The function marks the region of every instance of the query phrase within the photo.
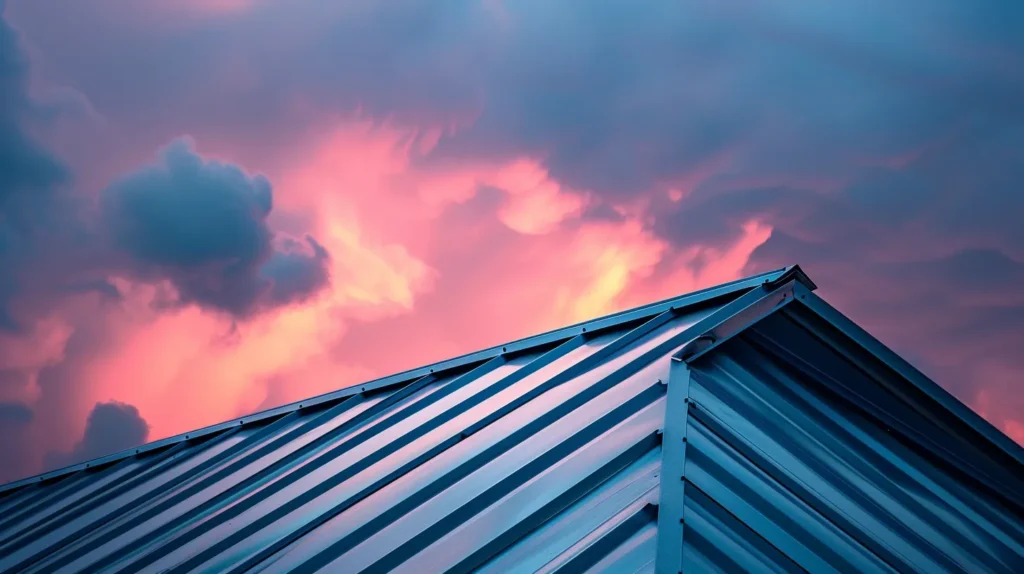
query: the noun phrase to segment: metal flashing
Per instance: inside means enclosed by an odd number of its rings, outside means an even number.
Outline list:
[[[806,296],[810,291],[795,278],[786,282],[766,284],[747,293],[722,307],[709,319],[707,328],[682,348],[676,356],[681,360],[689,363],[712,350],[767,316],[777,311],[797,298]]]

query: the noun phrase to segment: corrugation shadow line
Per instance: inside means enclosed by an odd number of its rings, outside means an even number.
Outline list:
[[[657,519],[657,505],[651,502],[653,487],[625,508],[603,522],[585,536],[577,543],[539,569],[535,574],[569,574],[575,572],[584,572],[596,564],[616,547],[649,523]]]
[[[0,516],[10,516],[12,512],[19,512],[26,506],[40,507],[39,502],[48,502],[70,488],[72,484],[80,480],[85,472],[79,471],[61,477],[50,483],[35,483],[17,490],[9,491],[4,499],[0,499]]]
[[[772,460],[770,456],[755,445],[746,440],[726,423],[702,406],[700,402],[691,400],[691,416],[694,422],[699,423],[752,464],[757,469],[781,488],[787,491],[809,509],[837,527],[841,532],[896,571],[911,571],[915,569],[898,552],[865,535],[861,526],[822,496],[809,485],[785,472],[777,462]]]
[[[365,441],[374,431],[374,427],[364,425],[428,384],[437,381],[431,374],[390,394],[337,427],[226,490],[207,502],[136,542],[137,553],[159,539],[176,533],[202,515],[214,517],[204,522],[201,527],[191,529],[168,544],[158,546],[126,567],[130,570],[143,567],[150,562],[185,543],[194,537],[235,516],[303,477],[307,473],[320,467],[348,451],[352,447]],[[221,471],[215,476],[179,496],[177,502],[183,501],[207,487],[242,470],[258,459],[311,430],[304,426]],[[372,396],[387,391],[374,391],[350,397],[332,409],[334,416],[324,416],[318,427]],[[112,554],[93,565],[93,569],[105,567],[121,559],[119,555]],[[339,445],[329,448],[331,442],[350,431],[356,434]],[[304,461],[312,461],[302,467],[303,471],[284,474]],[[408,417],[413,411],[397,412],[397,420]],[[258,494],[242,499],[238,498],[254,489],[259,489]],[[436,401],[441,395],[426,398],[429,403]],[[396,420],[391,420],[388,426],[395,424]]]
[[[542,472],[609,429],[594,428],[595,436],[581,436],[584,432],[577,433],[564,443],[565,453],[557,447],[508,476],[469,504],[465,505],[390,552],[364,570],[360,574],[388,572],[451,531],[455,525],[462,523],[497,501],[520,485]],[[542,525],[572,504],[660,444],[660,434],[652,432],[601,467],[564,491],[547,504],[514,525],[511,530],[500,535],[447,570],[445,574],[468,573],[481,566],[513,543]],[[621,408],[628,413],[628,407],[636,407],[628,403]],[[588,431],[597,424],[587,427],[584,431]],[[649,389],[657,390],[658,385]],[[603,417],[599,422],[605,422]]]
[[[359,432],[320,456],[297,472],[287,475],[223,514],[215,521],[207,521],[199,528],[189,531],[187,536],[175,539],[173,543],[163,545],[131,564],[129,568],[142,568],[192,539],[258,503],[358,445],[370,439],[378,433],[470,383],[480,376],[479,371],[476,375],[459,377],[431,396],[373,425],[365,427]],[[525,377],[562,357],[583,344],[585,338],[577,337],[536,358],[531,362],[442,414],[388,445],[395,450],[478,404]],[[321,483],[316,490],[307,492],[318,494],[329,486],[342,482],[352,474],[369,466],[389,451],[380,450],[338,473],[328,482]],[[497,357],[487,362],[489,370],[505,362],[505,358]]]
[[[359,402],[358,398],[354,401],[329,407],[321,415],[281,438],[286,440],[278,440],[266,445],[226,468],[202,478],[203,473],[215,470],[216,466],[262,443],[268,436],[272,436],[290,422],[293,412],[274,420],[260,421],[266,424],[251,436],[213,459],[199,472],[184,476],[163,487],[160,493],[155,496],[136,513],[134,517],[102,533],[88,546],[82,546],[61,555],[47,564],[50,569],[59,568],[90,552],[93,547],[100,546],[129,531],[153,517],[186,500],[206,487],[242,468],[266,452],[281,445],[299,435],[318,427]],[[65,539],[39,552],[20,563],[18,567],[27,567],[44,559],[69,543]],[[107,524],[103,518],[82,529],[76,539],[89,534],[91,527]],[[241,426],[231,429],[223,436],[229,436],[246,428]],[[182,488],[186,489],[168,499],[160,498]],[[189,487],[185,486],[189,481],[200,480]],[[192,511],[197,513],[202,510],[198,508]]]
[[[860,523],[860,532],[866,536],[878,533],[873,529],[879,527],[895,532],[919,552],[945,564],[942,568],[956,570],[960,567],[891,512],[892,508],[916,511],[920,516],[928,515],[913,497],[899,496],[899,486],[892,482],[894,469],[883,475],[879,459],[870,460],[863,458],[874,456],[872,449],[844,431],[843,425],[853,424],[837,411],[824,412],[810,403],[778,378],[787,376],[784,372],[756,370],[763,364],[736,363],[736,368],[749,369],[757,384],[765,388],[772,387],[772,391],[757,391],[746,385],[737,385],[735,379],[729,379],[727,383],[711,383],[717,376],[704,372],[701,388],[713,398],[717,405],[728,404],[737,411],[729,416],[743,417],[770,441],[777,441],[789,456],[804,463],[807,471],[817,476],[823,488],[829,488],[879,524],[873,528]],[[855,474],[889,500],[889,505],[871,498],[832,465],[839,464],[851,467],[859,462]],[[784,409],[787,414],[787,425],[798,425],[800,430],[791,439],[763,413]],[[765,403],[746,407],[746,398],[738,393],[720,394],[726,384],[744,389],[746,393],[760,397]],[[797,476],[782,463],[766,454],[766,460],[771,460],[776,472],[783,473],[809,488],[811,484]],[[730,426],[733,433],[759,452],[764,452],[755,439]],[[800,435],[811,441],[819,450],[814,450],[800,442]],[[816,489],[812,489],[820,499],[831,505],[829,498]],[[726,365],[718,368],[724,377],[733,373]],[[708,404],[700,404],[709,412],[714,412],[711,399],[705,399]],[[909,562],[911,557],[905,555],[898,561]],[[711,415],[719,422],[723,416]]]
[[[134,458],[123,459],[107,467],[95,471],[99,476],[92,481],[95,490],[83,495],[45,515],[28,525],[13,531],[0,541],[0,556],[7,556],[13,547],[19,546],[29,535],[34,534],[38,537],[47,533],[34,531],[46,529],[47,524],[53,528],[54,522],[84,505],[88,505],[97,495],[102,496],[111,489],[116,489],[125,483],[124,478],[133,484],[135,480],[177,456],[189,450],[187,443],[181,442],[166,450],[152,453],[144,459]],[[16,526],[17,522],[31,514],[37,507],[33,507],[8,520],[8,524],[0,525],[0,529]],[[124,476],[115,476],[120,472],[125,472]],[[89,484],[83,484],[82,487],[89,488]]]
[[[873,418],[859,406],[842,395],[831,391],[826,385],[811,377],[798,385],[813,384],[821,396],[828,400],[828,409],[837,409],[827,413],[805,402],[805,397],[796,395],[794,390],[779,388],[780,395],[800,406],[808,413],[819,413],[811,424],[817,424],[827,432],[816,436],[830,443],[832,452],[853,451],[852,457],[863,457],[866,464],[872,465],[860,471],[883,473],[876,486],[889,496],[899,498],[900,507],[922,518],[948,540],[957,540],[964,551],[977,558],[987,559],[992,547],[986,550],[970,539],[956,533],[922,502],[911,496],[898,497],[892,487],[900,488],[899,483],[919,484],[919,479],[912,476],[882,453],[876,453],[873,447],[854,434],[848,428],[861,428],[859,424],[846,419],[843,425],[838,417],[850,416],[837,413],[845,409],[864,420],[862,432],[873,429],[900,448],[908,449],[910,456],[917,457],[926,465],[933,466],[934,458],[896,433],[886,432],[884,424]],[[922,552],[946,564],[951,570],[970,569],[948,554],[947,549],[938,548],[904,524],[886,508],[880,510],[873,504],[861,505],[866,510],[873,508],[877,518],[897,523],[889,526],[904,532],[904,540],[915,541]],[[1006,522],[1006,517],[988,509],[971,507],[971,512],[978,513],[978,518],[960,517],[973,523],[978,529],[975,535],[984,539],[988,545],[995,545],[1010,553],[1016,552],[1006,542],[994,538],[990,529],[1012,531],[1014,527]],[[955,496],[960,489],[969,487],[942,473],[942,465],[934,466],[940,473],[927,472],[927,468],[912,467],[916,472],[926,475],[937,487]],[[940,504],[947,511],[959,516],[962,512],[951,506],[946,508],[945,496],[922,484],[930,496],[939,498],[932,503]],[[809,376],[782,360],[780,367],[805,378]],[[766,357],[772,357],[767,350],[759,347],[757,341],[749,341],[750,346]],[[857,495],[858,489],[852,487],[847,494],[853,502],[864,498]],[[907,455],[892,454],[905,464],[908,459]],[[998,570],[1002,567],[990,562],[989,566]],[[898,481],[887,488],[888,481]],[[1003,508],[1012,512],[1011,508]],[[1021,548],[1019,540],[1017,548]]]
[[[672,310],[662,313],[625,333],[578,362],[556,374],[549,380],[442,443],[443,448],[417,462],[416,466],[455,444],[464,438],[491,424],[542,394],[583,374],[606,362],[627,346],[649,334],[657,328],[680,316],[679,312]],[[677,336],[624,365],[591,387],[588,391],[610,388],[629,377],[651,362],[653,357],[665,354],[665,349],[679,345]],[[286,547],[316,526],[313,526],[286,538],[234,571],[240,572],[252,567]],[[577,347],[598,334],[592,333],[580,336],[558,347],[555,351],[568,347],[559,356]],[[315,521],[316,525],[320,524],[355,504],[358,500],[344,502]],[[400,474],[380,484],[374,491],[397,479]],[[575,402],[584,403],[580,400],[589,394],[580,394]],[[413,467],[403,469],[401,474],[408,473]],[[503,387],[507,388],[512,383],[503,381]],[[211,548],[209,556],[216,554]],[[362,499],[373,492],[357,498]],[[498,382],[490,388],[498,387]]]
[[[1006,487],[990,478],[982,477],[968,470],[977,468],[948,449],[943,448],[930,438],[923,436],[873,403],[867,400],[847,385],[819,369],[758,330],[754,330],[744,336],[753,344],[760,348],[764,354],[784,362],[792,369],[827,383],[819,385],[825,392],[838,397],[877,425],[887,429],[899,439],[901,443],[929,462],[998,499],[1024,520],[1024,507],[1020,506],[1014,497],[1007,494]],[[813,331],[808,333],[817,340],[822,341]]]
[[[314,571],[330,562],[395,522],[438,494],[541,431],[613,386],[596,384],[583,393],[573,396],[541,417],[531,421],[521,428],[419,490],[413,495],[385,511],[311,558],[299,571]],[[663,392],[660,384],[655,384],[578,433],[577,441],[598,430],[609,428],[657,398]],[[439,451],[430,456],[436,455],[461,441],[464,433],[457,433],[447,441]],[[255,563],[245,565],[251,568]]]
[[[727,509],[741,522],[756,531],[782,553],[804,568],[813,572],[867,572],[892,571],[879,560],[843,536],[836,526],[821,517],[789,491],[776,484],[750,461],[737,452],[720,437],[702,424],[693,424],[690,433],[687,469],[687,484],[697,486],[710,497]]]
[[[749,547],[743,549],[748,553],[753,550],[759,553],[757,564],[762,567],[769,562],[791,572],[807,572],[798,563],[732,512],[715,500],[697,484],[687,480],[687,504],[698,505],[702,511],[721,514],[718,519],[723,527],[733,530],[738,527],[743,532],[736,535]],[[726,554],[708,537],[711,533],[705,531],[705,527],[710,526],[702,516],[691,509],[687,514],[687,527],[684,531],[683,544],[688,547],[698,548],[702,554],[716,554],[716,565],[727,564],[733,565],[734,569],[723,569],[727,571],[743,571],[741,565],[736,563],[733,556]],[[723,516],[733,524],[729,524],[722,520]],[[736,543],[736,538],[729,536],[730,540]],[[715,529],[721,530],[716,524]],[[684,552],[684,558],[689,554]],[[765,557],[772,561],[767,562]]]
[[[246,530],[258,529],[299,507],[329,488],[337,485],[435,428],[528,376],[553,363],[602,333],[591,333],[573,338],[535,359],[526,365],[439,416],[356,463],[298,499],[294,499],[288,504]],[[556,374],[544,383],[462,431],[452,444],[469,436],[544,393],[587,372],[605,362],[623,348],[678,316],[672,312],[665,312],[628,331],[584,358]],[[204,559],[211,557],[245,537],[240,533],[201,553]],[[633,361],[617,372],[627,372],[637,361]],[[272,553],[261,553],[259,560],[267,559]],[[275,552],[288,544],[272,545]],[[346,509],[357,501],[342,504]],[[417,466],[430,457],[418,461]],[[414,466],[404,470],[408,473]],[[448,439],[446,448],[453,439]]]
[[[129,531],[168,504],[167,496],[206,476],[227,461],[240,456],[300,422],[303,416],[316,417],[285,434],[286,440],[272,441],[271,447],[279,446],[299,433],[306,432],[333,418],[338,413],[328,405],[322,405],[308,411],[294,411],[277,418],[261,421],[252,426],[239,426],[216,435],[208,435],[211,449],[240,432],[252,432],[248,436],[169,481],[138,494],[134,500],[124,502],[120,508],[128,507],[128,513],[115,508],[57,543],[35,554],[29,561],[37,565],[41,561],[47,568],[58,568],[67,564],[117,536]],[[203,449],[174,464],[184,463],[191,459],[206,453],[210,449]],[[250,460],[260,455],[251,453],[245,460]],[[77,548],[67,546],[82,539]]]
[[[534,420],[499,442],[418,492],[414,500],[422,502],[516,446],[607,389],[595,384],[585,392],[574,396],[540,418]],[[411,462],[396,470],[321,515],[244,563],[232,572],[243,572],[281,550],[330,519],[405,475],[428,460],[432,459],[471,435],[467,428],[446,439]],[[395,510],[391,509],[376,519],[381,520],[384,515],[391,516]],[[402,508],[407,512],[415,508],[417,504]],[[382,529],[386,524],[380,523]]]
[[[998,448],[994,451],[999,457],[1020,469],[1020,476],[1005,473],[988,450],[977,450],[977,444],[988,446],[990,442],[956,414],[950,412],[938,399],[913,385],[918,401],[912,400],[905,390],[901,391],[892,384],[893,379],[904,380],[902,375],[880,361],[856,343],[843,345],[835,337],[849,337],[817,314],[805,304],[784,313],[784,317],[829,349],[853,368],[886,392],[894,402],[925,420],[942,434],[953,437],[962,447],[983,455],[990,464],[984,468],[966,459],[958,452],[931,438],[928,433],[919,432],[901,422],[900,417],[890,414],[880,405],[864,397],[859,397],[865,406],[869,405],[885,423],[939,458],[955,472],[963,472],[967,467],[973,470],[966,474],[968,478],[996,494],[1007,504],[1013,505],[1024,519],[1024,466]],[[934,411],[923,410],[923,403],[948,415],[950,419],[962,424],[961,429],[955,429],[934,416]],[[973,443],[960,438],[964,429],[981,440]],[[793,360],[806,364],[809,371],[819,370],[802,358],[794,356]],[[833,379],[844,391],[856,395],[856,390]],[[877,363],[885,373],[871,367],[872,362]],[[993,470],[1001,472],[1002,476],[992,474]],[[760,335],[770,342],[771,338]]]
[[[4,509],[0,515],[8,518],[0,522],[0,536],[7,529],[22,521],[25,517],[42,508],[55,499],[64,495],[78,483],[83,481],[88,475],[88,471],[83,470],[67,476],[64,480],[52,485],[40,485],[38,490],[29,496],[12,504],[10,508]],[[99,469],[89,469],[95,472],[107,472],[111,467]]]
[[[324,412],[276,440],[262,446],[242,458],[188,486],[182,483],[164,494],[171,498],[165,498],[144,512],[115,528],[107,531],[95,544],[101,545],[109,542],[179,504],[187,501],[207,488],[231,476],[279,447],[300,436],[316,429],[364,402],[363,395],[354,395],[329,408]],[[196,518],[210,508],[201,504],[135,541],[133,549],[129,554],[163,535],[166,530],[176,528]],[[91,546],[80,548],[59,558],[53,567],[63,566],[90,552]],[[87,571],[94,571],[124,557],[126,552],[114,552],[91,566]],[[245,483],[228,489],[217,496],[228,497],[252,483]],[[354,418],[332,430],[342,432],[358,422]],[[261,433],[260,438],[249,446],[259,446],[266,437],[275,433]],[[326,434],[319,439],[320,443],[315,440],[305,446],[313,447],[326,441]],[[222,502],[226,499],[214,497],[208,504]],[[248,478],[253,481],[257,481],[264,476],[258,474]],[[231,457],[220,460],[221,464]],[[299,457],[301,452],[291,454]]]
[[[601,528],[627,507],[638,501],[645,500],[657,505],[660,480],[660,454],[665,442],[662,434],[662,445],[654,449],[634,464],[553,518],[546,524],[516,541],[482,566],[479,572],[490,574],[505,574],[512,566],[527,562],[533,564],[535,574],[545,574],[545,568],[554,568],[573,557],[575,552],[589,545],[590,541],[599,538],[602,533]],[[519,571],[527,572],[525,565]]]
[[[138,476],[126,481],[116,481],[90,496],[84,498],[65,508],[57,515],[51,515],[47,520],[41,521],[22,531],[13,545],[30,537],[37,538],[44,536],[73,520],[124,494],[169,470],[173,467],[199,455],[237,433],[241,428],[234,428],[218,434],[205,436],[196,445],[185,442],[179,443],[166,452],[167,456],[161,460],[152,462],[148,467],[138,469]],[[100,526],[109,522],[111,516],[117,516],[120,512],[116,508],[103,517],[62,538],[60,542],[45,549],[39,554],[49,554],[59,546],[67,546]],[[202,471],[211,465],[207,462],[171,482],[168,486]],[[146,504],[150,500],[146,500],[141,503]],[[241,443],[232,448],[240,447]]]
[[[798,439],[785,441],[786,452],[824,480],[821,485],[864,514],[864,519],[880,523],[870,528],[860,521],[861,540],[890,530],[906,546],[907,553],[892,549],[906,564],[916,564],[916,568],[938,571],[1005,571],[1021,552],[1020,541],[1014,542],[1012,532],[1015,528],[1004,515],[987,506],[969,506],[959,499],[967,487],[944,475],[939,467],[929,473],[932,463],[893,433],[851,400],[829,389],[828,385],[775,354],[777,345],[769,349],[758,342],[762,335],[752,332],[711,365],[702,365],[701,386],[710,395],[705,409],[714,412],[710,404],[731,405],[737,410],[728,417],[741,417],[768,437],[781,431],[758,411],[787,412],[788,424],[799,425],[821,450],[813,451]],[[881,497],[870,498],[862,485],[852,483],[831,464],[846,464]],[[766,401],[766,408],[746,407],[746,398],[729,389],[741,389]],[[920,520],[947,542],[936,542],[913,527],[915,520]],[[955,530],[950,524],[971,524],[971,536]],[[774,462],[778,472],[789,472],[784,465]],[[830,500],[819,492],[819,499]],[[959,554],[950,554],[953,547]]]

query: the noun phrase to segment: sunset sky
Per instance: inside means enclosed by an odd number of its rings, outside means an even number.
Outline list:
[[[1024,3],[1019,0],[557,0],[6,0],[0,0],[0,420],[0,481],[11,480],[516,338],[785,265],[801,264],[829,301],[1020,443],[1024,438]]]

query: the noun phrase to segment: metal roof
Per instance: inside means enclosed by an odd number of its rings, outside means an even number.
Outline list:
[[[354,572],[532,572],[829,571],[1024,572],[1024,451],[812,293],[814,284],[794,266],[445,361],[7,485],[0,492],[0,570],[26,572],[245,571]]]

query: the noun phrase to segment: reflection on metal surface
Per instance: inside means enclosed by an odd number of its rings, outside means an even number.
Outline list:
[[[21,572],[487,572],[702,572],[707,571],[1024,572],[1023,471],[1019,449],[850,325],[811,293],[815,285],[797,268],[789,268],[429,366],[7,486],[0,493],[0,570]]]

